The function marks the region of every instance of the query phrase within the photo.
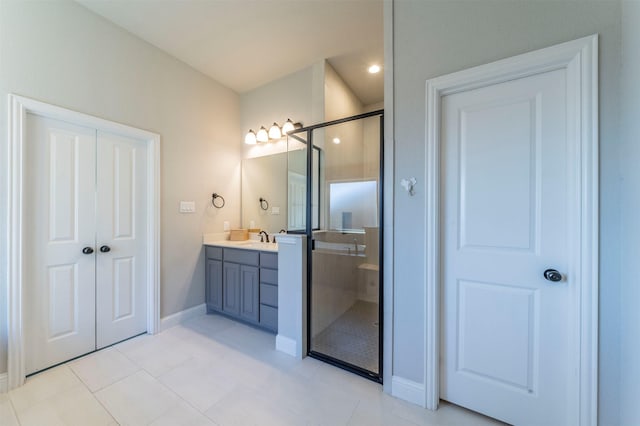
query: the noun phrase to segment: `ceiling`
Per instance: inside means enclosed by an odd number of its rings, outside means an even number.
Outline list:
[[[239,93],[243,93],[304,68],[326,58],[365,106],[383,100],[383,72],[373,75],[367,73],[367,67],[374,62],[383,66],[383,23],[382,0],[77,0],[82,5]]]

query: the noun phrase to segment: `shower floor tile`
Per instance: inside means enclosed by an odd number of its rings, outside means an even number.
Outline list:
[[[359,300],[348,310],[312,340],[312,350],[360,367],[375,373],[379,373],[379,343],[378,304]]]

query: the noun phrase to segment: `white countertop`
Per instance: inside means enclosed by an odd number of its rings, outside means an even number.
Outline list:
[[[231,241],[227,239],[223,239],[220,234],[203,234],[203,245],[233,248],[248,250],[253,250],[274,252],[278,252],[278,243],[266,243],[251,239],[243,241]]]

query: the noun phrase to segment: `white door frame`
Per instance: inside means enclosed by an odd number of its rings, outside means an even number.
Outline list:
[[[570,424],[597,425],[598,357],[598,264],[599,257],[598,238],[599,193],[598,188],[598,34],[428,80],[426,84],[426,195],[425,248],[426,252],[425,273],[426,280],[425,305],[425,406],[434,411],[439,404],[440,308],[441,259],[440,252],[441,223],[440,219],[441,197],[441,141],[440,137],[441,99],[445,96],[554,70],[565,69],[567,81],[567,131],[569,159],[576,160],[568,165],[569,183],[569,216],[576,219],[569,222],[570,253],[568,273],[576,284],[570,288],[570,372]]]
[[[147,210],[150,214],[147,224],[147,333],[154,334],[159,330],[160,260],[160,136],[156,134],[20,96],[10,94],[8,98],[9,105],[8,132],[9,151],[6,164],[9,182],[8,189],[7,221],[8,273],[7,297],[8,343],[8,390],[23,385],[25,378],[25,360],[24,335],[30,330],[24,330],[23,313],[23,271],[25,266],[23,248],[25,217],[28,212],[24,212],[24,176],[31,171],[24,169],[24,146],[27,142],[25,135],[27,112],[46,117],[146,141],[148,166],[147,179]]]

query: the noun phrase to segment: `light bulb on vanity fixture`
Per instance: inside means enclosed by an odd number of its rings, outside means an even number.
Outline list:
[[[269,138],[269,135],[267,131],[264,126],[261,126],[261,127],[257,133],[256,136],[257,141],[260,142],[268,142]]]
[[[287,121],[283,124],[282,129],[282,133],[285,134],[286,134],[294,130],[295,129],[294,124],[291,120],[292,119],[287,119]]]
[[[245,136],[244,143],[250,145],[255,145],[257,142],[256,135],[251,128],[248,133]]]
[[[283,136],[282,135],[280,128],[276,122],[274,122],[272,126],[270,128],[268,132],[268,135],[270,139],[279,139]]]

